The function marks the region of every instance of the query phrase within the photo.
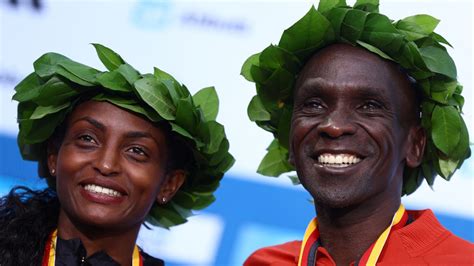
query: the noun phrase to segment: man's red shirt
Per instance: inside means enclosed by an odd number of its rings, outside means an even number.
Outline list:
[[[408,264],[415,265],[437,264],[452,265],[474,265],[474,244],[464,240],[454,235],[441,225],[431,210],[426,210],[422,211],[408,211],[409,215],[414,221],[407,225],[390,233],[377,264],[378,265]],[[280,245],[263,248],[256,251],[245,261],[244,266],[255,266],[276,265],[280,266],[289,265],[297,265],[302,241],[292,241]],[[329,265],[336,265],[334,261],[324,247],[318,247],[316,257],[318,266]]]

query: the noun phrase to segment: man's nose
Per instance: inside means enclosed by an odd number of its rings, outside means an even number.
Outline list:
[[[326,118],[318,127],[318,133],[323,136],[330,138],[338,138],[345,135],[351,135],[356,132],[356,128],[353,120],[351,117],[351,112],[340,108],[342,109],[335,110],[329,113]]]
[[[117,175],[120,171],[120,162],[119,164],[120,156],[120,151],[112,147],[106,147],[101,148],[95,160],[94,165],[95,170],[99,172],[102,176],[113,176]]]

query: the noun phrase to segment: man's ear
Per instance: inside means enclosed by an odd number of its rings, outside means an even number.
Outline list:
[[[411,127],[408,137],[408,144],[406,158],[406,165],[411,168],[418,167],[421,163],[423,158],[426,142],[426,132],[421,126]]]
[[[170,200],[176,193],[182,185],[184,183],[186,176],[186,171],[182,170],[174,170],[169,173],[166,176],[164,181],[161,185],[160,190],[157,196],[157,200],[159,204],[164,204]]]
[[[51,140],[48,142],[47,149],[47,162],[48,170],[49,174],[53,177],[56,176],[57,167],[58,149],[57,145],[52,141]]]

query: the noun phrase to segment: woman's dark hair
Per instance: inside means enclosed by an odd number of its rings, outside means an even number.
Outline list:
[[[41,265],[43,254],[47,240],[52,231],[57,228],[60,205],[58,198],[55,191],[55,181],[54,177],[50,176],[47,164],[47,153],[45,148],[44,159],[39,161],[38,170],[40,176],[46,178],[49,187],[43,190],[35,191],[29,188],[21,186],[15,187],[5,196],[0,198],[0,266],[33,265]],[[186,171],[190,171],[193,164],[193,157],[192,150],[186,141],[172,131],[168,123],[159,123],[156,125],[164,131],[167,145],[168,157],[166,165],[166,170],[182,169]],[[59,150],[61,144],[66,132],[67,126],[65,122],[58,126],[50,140],[51,149]]]
[[[39,191],[35,191],[23,186],[19,186],[13,188],[8,194],[0,199],[0,265],[4,266],[27,265],[36,266],[41,265],[43,254],[47,240],[50,234],[57,226],[59,211],[59,202],[55,192],[49,188]]]

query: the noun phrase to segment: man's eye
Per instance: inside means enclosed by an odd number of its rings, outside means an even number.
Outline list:
[[[132,147],[128,150],[131,152],[135,154],[145,156],[147,155],[143,148],[139,147]]]
[[[313,100],[309,101],[308,101],[304,103],[304,107],[306,108],[317,109],[322,109],[324,108],[323,104],[319,101]]]
[[[376,102],[368,102],[364,104],[361,107],[363,110],[372,111],[380,109],[383,107],[382,105]]]

